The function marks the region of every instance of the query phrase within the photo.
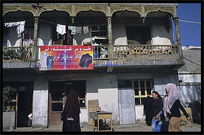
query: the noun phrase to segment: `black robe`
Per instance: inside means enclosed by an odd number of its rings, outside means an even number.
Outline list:
[[[151,124],[153,116],[153,98],[152,98],[148,96],[145,100],[144,107],[144,112],[146,115],[146,124],[149,126],[151,126]]]
[[[163,102],[162,98],[156,98],[158,99],[154,99],[153,104],[153,116],[156,116],[159,112],[163,110]]]
[[[65,111],[67,110],[63,111],[62,116],[63,122],[63,126],[62,131],[65,132],[81,132],[80,124],[79,113],[80,112],[76,111],[72,105],[69,105],[67,111]],[[67,119],[69,118],[71,118],[75,119],[72,121]]]

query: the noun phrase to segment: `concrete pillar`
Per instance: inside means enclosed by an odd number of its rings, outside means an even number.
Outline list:
[[[74,17],[70,17],[72,18],[72,24],[74,24],[75,18]]]
[[[108,27],[108,40],[109,50],[108,48],[109,52],[108,51],[109,54],[108,55],[109,59],[112,59],[113,57],[113,50],[112,37],[112,22],[111,17],[107,17]]]
[[[174,17],[174,20],[176,32],[177,46],[178,47],[177,50],[178,53],[180,58],[182,59],[183,57],[182,48],[181,44],[180,33],[178,21],[178,17]]]
[[[34,45],[32,53],[32,60],[33,58],[36,62],[37,59],[38,51],[37,43],[38,35],[38,17],[34,17]]]
[[[111,45],[112,45],[112,22],[111,17],[109,17],[107,18],[108,26],[108,44]]]
[[[33,98],[33,112],[32,127],[35,128],[43,127],[46,128],[48,127],[48,80],[46,79],[42,76],[38,76],[37,75],[36,80],[34,83]]]
[[[174,21],[175,25],[176,33],[177,45],[181,45],[180,32],[179,30],[178,17],[174,17]]]

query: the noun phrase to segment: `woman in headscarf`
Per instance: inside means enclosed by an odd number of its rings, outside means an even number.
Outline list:
[[[79,120],[80,109],[78,97],[76,91],[72,90],[68,93],[66,102],[64,110],[62,114],[63,124],[63,126],[62,131],[65,132],[79,132],[81,131],[80,126],[80,118]]]
[[[154,117],[158,116],[156,115],[159,114],[160,110],[161,112],[163,108],[163,101],[161,97],[157,91],[153,91],[152,94],[153,100],[154,98],[153,103],[153,117]]]
[[[170,120],[169,123],[168,131],[171,132],[181,132],[181,127],[180,129],[181,121],[181,117],[180,110],[179,110],[180,108],[186,117],[189,122],[191,119],[183,107],[180,103],[180,98],[176,85],[172,83],[168,83],[166,86],[165,90],[167,95],[166,99],[165,97],[164,106],[164,116],[167,116],[169,119]]]
[[[148,93],[146,100],[145,98],[144,107],[144,113],[146,117],[146,123],[148,126],[152,126],[151,125],[153,114],[153,106],[152,108],[153,98],[149,96],[151,95],[149,94]]]

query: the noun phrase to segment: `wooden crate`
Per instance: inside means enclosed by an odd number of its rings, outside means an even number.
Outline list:
[[[101,110],[101,108],[99,106],[99,102],[96,98],[96,100],[88,100],[88,124],[91,128],[92,127],[94,126],[94,122],[93,118],[90,117],[90,112],[102,111]]]
[[[98,107],[99,105],[99,101],[97,100],[88,100],[88,108],[91,107]]]
[[[99,107],[89,107],[88,110],[88,123],[90,127],[93,127],[94,123],[93,117],[92,119],[90,116],[90,112],[102,111],[101,110],[101,108]]]

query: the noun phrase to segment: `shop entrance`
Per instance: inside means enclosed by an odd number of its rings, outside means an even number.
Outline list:
[[[33,115],[32,114],[32,103],[33,87],[33,83],[31,82],[12,82],[8,83],[4,83],[4,86],[11,86],[17,89],[16,99],[14,103],[13,101],[13,105],[15,106],[16,116],[15,115],[16,123],[16,127],[30,127],[32,126],[32,122],[31,121],[28,117],[29,114]]]
[[[76,90],[79,96],[80,103],[80,107],[85,107],[85,103],[86,85],[86,81],[50,81],[49,84],[49,126],[62,125],[61,116],[62,111],[66,101],[64,97],[65,97],[64,93],[67,92],[67,93],[71,90]]]

